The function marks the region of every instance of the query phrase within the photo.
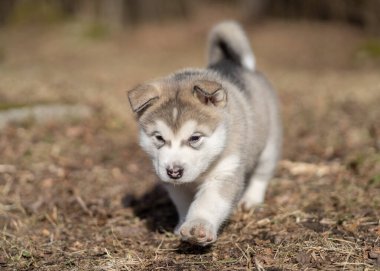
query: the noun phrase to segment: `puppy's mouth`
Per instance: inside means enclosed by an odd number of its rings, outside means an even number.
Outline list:
[[[180,180],[182,179],[170,179],[164,182],[169,183],[177,186],[182,185],[188,183]]]
[[[161,179],[161,181],[165,183],[170,184],[177,186],[188,184],[192,182],[192,180],[187,179],[182,177],[177,179],[169,178]]]

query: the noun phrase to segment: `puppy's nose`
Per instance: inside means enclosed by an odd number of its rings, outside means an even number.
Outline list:
[[[176,166],[170,167],[169,166],[166,170],[168,175],[171,179],[178,179],[182,177],[184,169],[183,168],[183,167],[175,165]]]

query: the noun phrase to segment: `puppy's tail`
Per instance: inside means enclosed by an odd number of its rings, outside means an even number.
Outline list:
[[[217,64],[219,62],[224,59],[229,60],[240,66],[250,70],[255,70],[256,63],[255,58],[251,49],[249,41],[243,30],[240,25],[236,22],[232,21],[225,21],[216,25],[211,31],[209,35],[208,58],[208,64],[211,65]]]

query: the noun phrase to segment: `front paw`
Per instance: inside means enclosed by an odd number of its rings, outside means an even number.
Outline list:
[[[203,219],[194,219],[196,220],[187,221],[183,223],[179,230],[179,233],[183,241],[186,241],[203,246],[205,246],[216,241],[217,235],[216,230],[211,223]]]

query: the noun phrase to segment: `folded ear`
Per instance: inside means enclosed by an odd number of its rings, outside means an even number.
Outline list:
[[[204,80],[200,80],[195,82],[193,89],[193,95],[202,103],[206,105],[211,105],[222,108],[226,106],[227,100],[227,95],[226,91],[222,88],[222,85],[218,83],[213,81]]]
[[[153,85],[148,84],[144,85],[140,85],[133,89],[129,91],[128,92],[128,96],[131,107],[134,113],[136,113],[140,114],[146,109],[154,103],[159,97],[159,92],[157,88]]]

